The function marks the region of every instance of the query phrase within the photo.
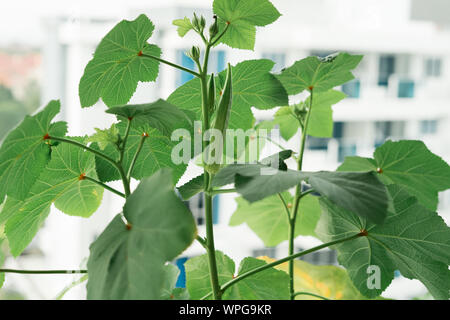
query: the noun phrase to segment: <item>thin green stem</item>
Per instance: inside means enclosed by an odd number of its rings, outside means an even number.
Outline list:
[[[121,177],[122,182],[124,187],[125,194],[125,198],[127,198],[131,193],[130,187],[130,183],[127,177],[124,169],[121,163],[118,163],[118,170]]]
[[[29,274],[84,274],[88,272],[87,270],[27,270],[7,269],[0,269],[0,273],[8,273]]]
[[[275,267],[283,263],[293,260],[297,258],[317,251],[327,247],[355,239],[365,235],[359,232],[358,234],[348,237],[333,241],[311,248],[310,249],[293,254],[268,264],[263,265],[239,275],[221,286],[221,290],[222,294],[230,287],[235,284],[244,279],[255,274],[263,271],[269,268]],[[201,298],[203,300],[211,296],[212,292],[211,292]]]
[[[226,26],[222,32],[211,42],[210,41],[210,46],[214,46],[223,36],[227,31],[229,27],[229,23],[227,23]]]
[[[319,298],[325,300],[332,300],[325,297],[312,293],[306,292],[295,292],[294,294],[294,298],[299,295],[307,295]]]
[[[95,183],[99,185],[105,189],[122,197],[125,198],[125,194],[124,194],[121,192],[95,179],[85,175],[83,179],[88,180]]]
[[[198,235],[197,235],[196,239],[207,251],[208,249],[206,240],[202,237]]]
[[[149,58],[161,62],[170,66],[181,70],[189,73],[197,77],[200,77],[200,74],[194,71],[179,65],[168,61],[155,56],[146,54],[142,54],[141,57]]]
[[[291,214],[288,206],[286,202],[281,193],[278,193],[278,196],[283,204],[284,207],[286,212],[289,223],[290,223],[291,218]]]
[[[50,140],[62,142],[71,144],[81,148],[94,154],[100,157],[109,162],[115,167],[117,168],[117,162],[113,159],[99,151],[91,148],[83,144],[76,141],[64,138],[56,137],[51,137],[47,138]]]
[[[149,136],[145,134],[143,134],[141,138],[137,149],[134,155],[132,160],[128,171],[127,176],[128,182],[131,178],[131,176],[135,165],[142,148],[146,138]]]
[[[288,239],[289,245],[288,254],[292,255],[294,251],[295,232],[296,222],[300,201],[304,194],[302,194],[301,189],[301,184],[296,186],[294,202],[294,207],[290,221],[289,226],[289,234]],[[313,90],[311,87],[310,92],[311,92],[310,99],[310,105],[307,112],[304,124],[302,128],[302,134],[300,144],[299,156],[297,160],[297,170],[300,171],[302,170],[305,146],[307,134],[307,130],[312,107],[313,97]],[[291,300],[295,299],[294,295],[295,291],[294,284],[294,262],[295,261],[291,260],[288,267],[289,271],[290,283],[290,288]]]
[[[210,193],[211,195],[227,193],[235,193],[236,191],[237,190],[233,188],[231,189],[219,189],[211,190]]]
[[[132,120],[131,118],[128,118],[127,125],[124,137],[123,137],[121,145],[119,149],[119,158],[118,162],[121,163],[122,163],[125,149],[126,147],[126,143],[128,139],[129,133],[131,128]]]

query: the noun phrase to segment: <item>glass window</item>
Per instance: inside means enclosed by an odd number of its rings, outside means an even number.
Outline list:
[[[425,75],[428,77],[439,77],[441,74],[441,68],[442,62],[440,58],[427,58],[429,59],[425,59]]]
[[[187,201],[185,201],[186,206],[190,209],[198,225],[204,225],[205,221],[204,210],[204,200],[203,193],[199,193],[191,198]],[[213,199],[213,224],[217,224],[219,220],[219,203],[220,195],[216,195]]]
[[[267,247],[265,248],[260,248],[252,250],[252,255],[253,257],[266,256],[274,258],[276,253],[276,247]]]
[[[398,87],[398,98],[413,98],[414,96],[414,91],[415,85],[414,81],[410,80],[399,80]]]
[[[336,251],[332,250],[324,250],[316,252],[297,258],[300,260],[316,265],[332,265],[337,264],[337,256]],[[304,250],[303,248],[298,248],[296,252],[300,252]]]
[[[437,131],[437,127],[438,123],[437,120],[422,120],[420,123],[420,132],[423,134],[435,134]]]
[[[342,92],[343,92],[350,98],[359,98],[360,96],[360,81],[359,79],[355,79],[342,85]]]
[[[391,55],[381,55],[379,59],[379,66],[378,85],[381,86],[387,86],[388,84],[389,77],[394,73],[395,69],[395,56]]]

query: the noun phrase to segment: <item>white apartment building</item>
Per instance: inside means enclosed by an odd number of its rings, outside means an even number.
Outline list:
[[[272,0],[283,16],[274,24],[258,30],[255,51],[232,50],[222,44],[212,53],[210,71],[221,71],[229,60],[233,64],[246,59],[269,58],[276,61],[275,72],[309,55],[325,55],[337,51],[364,54],[364,59],[356,71],[356,79],[341,88],[349,97],[334,107],[334,137],[329,139],[309,138],[304,166],[305,170],[335,170],[344,157],[350,155],[371,156],[374,148],[388,138],[423,139],[431,150],[450,162],[450,22],[437,15],[437,0],[435,13],[420,11],[421,1],[399,0],[347,0],[343,1],[323,0],[308,1]],[[61,118],[69,121],[69,135],[91,134],[94,127],[106,128],[116,119],[104,113],[105,108],[100,101],[95,107],[81,109],[78,97],[78,83],[85,67],[101,38],[121,19],[134,19],[139,13],[146,13],[155,24],[156,30],[150,41],[161,47],[165,59],[194,68],[193,64],[184,54],[197,39],[193,33],[180,39],[170,21],[186,16],[191,17],[194,10],[211,20],[211,1],[169,1],[135,2],[131,1],[103,12],[74,12],[71,16],[52,17],[43,21],[48,37],[43,50],[44,57],[43,102],[60,97],[62,104]],[[123,199],[105,191],[104,200],[99,210],[89,219],[69,217],[54,210],[25,255],[15,260],[8,259],[7,266],[20,268],[78,268],[81,261],[87,258],[89,245],[119,211],[123,203]],[[231,256],[238,263],[243,257],[266,255],[277,258],[287,255],[287,242],[275,248],[267,248],[246,225],[228,227],[229,219],[236,207],[233,193],[215,196],[215,228],[216,248]],[[72,280],[72,276],[41,276],[7,275],[7,287],[16,288],[28,293],[28,298],[53,298],[59,290]],[[159,98],[167,98],[176,87],[189,79],[189,75],[161,64],[157,83],[140,84],[131,102],[136,103],[153,101]],[[423,294],[426,290],[419,282],[397,277],[384,296],[396,298],[410,298]],[[202,198],[196,195],[189,204],[200,226],[200,234],[204,234]],[[324,250],[308,258],[310,262],[324,264],[335,263],[335,252]],[[202,247],[195,242],[176,262],[180,267],[187,258],[204,253]],[[311,237],[298,237],[295,242],[298,250],[317,245],[319,241]],[[449,220],[450,192],[442,193],[440,212]],[[85,294],[83,285],[69,292],[66,298],[82,298]],[[201,169],[189,166],[189,174],[181,178],[180,185],[200,173]],[[270,119],[274,111],[255,111],[256,120]],[[297,151],[298,135],[285,144],[289,148]]]

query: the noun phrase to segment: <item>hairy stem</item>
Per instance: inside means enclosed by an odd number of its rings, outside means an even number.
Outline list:
[[[85,176],[83,179],[90,181],[99,185],[105,189],[122,197],[125,198],[125,194],[124,194],[121,192],[95,179],[88,176]]]
[[[168,61],[155,56],[146,54],[142,54],[141,57],[143,57],[153,59],[178,69],[189,73],[197,77],[200,77],[200,74],[194,71],[179,65]]]
[[[334,245],[355,239],[365,235],[361,233],[348,237],[333,241],[311,248],[307,250],[296,253],[268,264],[263,265],[254,269],[248,271],[238,276],[227,282],[221,286],[221,290],[222,294],[230,287],[235,284],[244,279],[255,274],[289,261],[293,260],[297,258],[333,245]],[[212,293],[211,292],[201,298],[203,300],[209,297]]]
[[[288,254],[292,255],[294,251],[295,229],[299,206],[300,201],[302,197],[307,194],[302,194],[301,189],[301,184],[296,186],[294,202],[294,208],[289,223],[289,236],[288,240],[289,244]],[[302,134],[300,144],[299,156],[297,160],[297,170],[300,171],[302,170],[305,146],[307,134],[307,130],[312,107],[313,97],[313,90],[311,87],[310,92],[311,92],[310,99],[310,105],[306,115],[304,124],[302,128]],[[289,264],[290,288],[291,300],[294,300],[295,296],[294,279],[294,261],[290,259]]]
[[[8,273],[29,274],[84,274],[88,272],[87,270],[27,270],[7,269],[0,269],[0,273]]]

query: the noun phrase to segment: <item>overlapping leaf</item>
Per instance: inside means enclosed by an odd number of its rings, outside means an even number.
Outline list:
[[[248,129],[252,127],[254,120],[250,107],[254,107],[260,109],[269,109],[278,106],[287,104],[288,100],[286,92],[281,84],[270,72],[273,67],[274,62],[264,59],[259,60],[250,60],[242,62],[233,67],[233,99],[229,125],[229,129]],[[194,79],[181,86],[169,96],[168,102],[173,104],[183,109],[195,112],[197,120],[201,120],[201,85],[199,79]],[[216,86],[218,93],[224,87],[226,71],[220,73],[216,80]],[[220,93],[215,96],[220,97]]]
[[[59,101],[53,100],[40,112],[33,116],[26,116],[16,129],[10,132],[4,141],[0,149],[0,204],[6,195],[22,200],[26,198],[30,189],[46,166],[50,159],[51,147],[44,138],[47,134],[55,136],[64,136],[67,130],[66,122],[59,122],[51,123],[52,120],[60,110],[60,105]]]
[[[303,172],[291,170],[278,170],[272,167],[259,163],[255,164],[234,164],[221,169],[213,179],[212,185],[216,187],[232,183],[234,183],[236,189],[247,201],[254,202],[263,199],[268,196],[284,191],[297,185],[304,181],[308,182],[316,191],[325,196],[338,205],[354,212],[376,223],[381,223],[385,217],[388,203],[385,186],[378,180],[375,173],[371,172]]]
[[[142,54],[154,56],[159,58],[161,54],[160,48],[155,45],[146,43],[154,31],[154,24],[143,14],[132,21],[123,20],[114,27],[102,40],[95,51],[93,59],[87,65],[79,85],[79,90],[80,100],[82,107],[88,107],[93,105],[101,98],[107,106],[113,106],[127,103],[135,91],[139,81],[145,82],[154,81],[158,75],[159,67],[159,61],[142,56]]]
[[[285,272],[277,270],[273,268],[269,268],[265,270],[248,277],[240,281],[225,291],[222,299],[229,300],[279,300],[288,299],[289,295],[289,277]],[[190,295],[191,299],[199,299],[212,292],[209,276],[208,261],[207,255],[203,255],[188,260],[185,264],[186,274],[186,285]],[[221,252],[216,250],[216,258],[218,270],[219,283],[222,285],[234,278],[235,265],[233,260]],[[251,257],[247,257],[241,261],[238,272],[239,275],[266,264],[265,262]]]
[[[374,159],[355,157],[347,157],[338,170],[343,171],[379,171],[379,178],[387,184],[392,183],[399,184],[405,188],[413,195],[417,197],[420,202],[430,210],[436,210],[438,201],[438,192],[446,190],[450,187],[450,166],[441,158],[430,151],[422,141],[407,140],[397,141],[398,142],[390,141],[386,142],[375,150],[374,155]]]
[[[196,225],[191,213],[174,192],[172,173],[170,169],[162,169],[149,178],[143,179],[137,188],[128,198],[122,212],[130,225],[126,226],[118,214],[91,246],[91,252],[88,262],[89,279],[87,287],[88,291],[88,299],[160,299],[167,295],[167,287],[173,280],[171,267],[164,264],[175,258],[191,244],[196,235]]]
[[[246,49],[253,50],[255,42],[256,26],[265,26],[272,23],[278,19],[281,15],[269,0],[235,0],[231,1],[227,0],[215,0],[213,4],[213,11],[220,19],[221,30],[228,24],[228,29],[224,36],[222,37],[221,42],[226,44],[233,48]]]
[[[171,156],[172,148],[176,143],[171,141],[170,138],[164,135],[159,131],[147,125],[132,125],[125,148],[123,159],[123,165],[127,173],[132,161],[144,133],[149,135],[144,141],[141,151],[138,157],[131,176],[136,179],[140,179],[151,175],[162,168],[173,168],[174,172],[174,181],[177,181],[185,171],[187,164],[183,163],[176,165],[172,160]],[[120,179],[120,175],[116,168],[104,159],[96,157],[97,172],[101,181],[106,182]],[[119,159],[119,152],[114,146],[109,145],[102,152],[114,159]],[[121,122],[116,125],[122,137],[124,137],[126,129],[126,122]]]
[[[350,72],[358,65],[362,58],[362,55],[352,55],[345,53],[339,53],[337,56],[329,57],[322,59],[318,57],[311,56],[296,62],[290,67],[285,69],[277,76],[284,86],[289,95],[297,94],[313,86],[314,92],[320,92],[327,91],[335,87],[354,79],[354,75]]]
[[[87,141],[97,143],[101,150],[104,150],[109,144],[116,145],[119,141],[119,132],[115,125],[113,125],[109,128],[105,129],[101,129],[95,128],[96,132],[96,133],[89,137]]]
[[[177,30],[178,33],[180,37],[184,37],[189,31],[193,29],[193,26],[189,18],[185,17],[182,19],[177,19],[172,22],[172,24],[178,27]]]
[[[187,127],[191,126],[191,120],[187,114],[173,105],[161,99],[160,99],[152,103],[120,106],[109,108],[106,112],[111,114],[115,114],[120,120],[132,119],[134,127],[139,126],[143,127],[148,126],[155,128],[165,135],[170,136],[175,129],[182,127]]]
[[[2,267],[5,260],[5,256],[3,251],[2,248],[2,243],[4,239],[0,237],[0,267]],[[0,273],[0,288],[2,287],[5,279],[5,275],[4,273]]]
[[[282,203],[278,195],[274,195],[253,203],[248,203],[245,199],[238,197],[236,201],[238,205],[237,209],[233,214],[230,220],[230,225],[234,226],[246,223],[263,241],[265,246],[275,246],[288,239],[289,229],[289,223],[288,218]],[[321,213],[317,197],[307,195],[301,201],[299,207],[299,212],[296,221],[295,236],[304,235],[315,235],[314,230]],[[283,192],[281,195],[288,206],[293,204],[293,196],[288,192]]]
[[[418,279],[425,285],[433,296],[438,299],[448,299],[450,291],[450,272],[448,268],[450,261],[450,229],[440,216],[419,204],[416,198],[411,196],[403,189],[396,185],[389,185],[388,190],[393,205],[390,209],[385,223],[378,225],[374,225],[348,211],[338,208],[325,198],[321,200],[323,212],[316,231],[320,239],[327,242],[358,234],[364,229],[368,234],[335,246],[338,251],[338,260],[348,271],[350,278],[361,293],[368,297],[376,297],[389,285],[393,278],[395,270],[399,270],[403,276],[412,279]],[[376,287],[369,278],[371,272],[367,269],[372,266],[378,267],[381,272],[380,287]]]
[[[93,155],[73,145],[64,143],[52,148],[52,158],[47,167],[36,181],[25,200],[21,201],[8,196],[0,216],[0,222],[6,222],[5,231],[12,254],[16,257],[23,251],[33,238],[48,215],[52,202],[60,210],[69,215],[88,217],[97,209],[101,202],[103,192],[103,188],[92,182],[83,178],[87,176],[96,179],[95,163]]]
[[[190,198],[204,190],[204,174],[202,174],[190,180],[186,183],[178,188],[178,190],[183,199],[186,200],[190,199]]]

